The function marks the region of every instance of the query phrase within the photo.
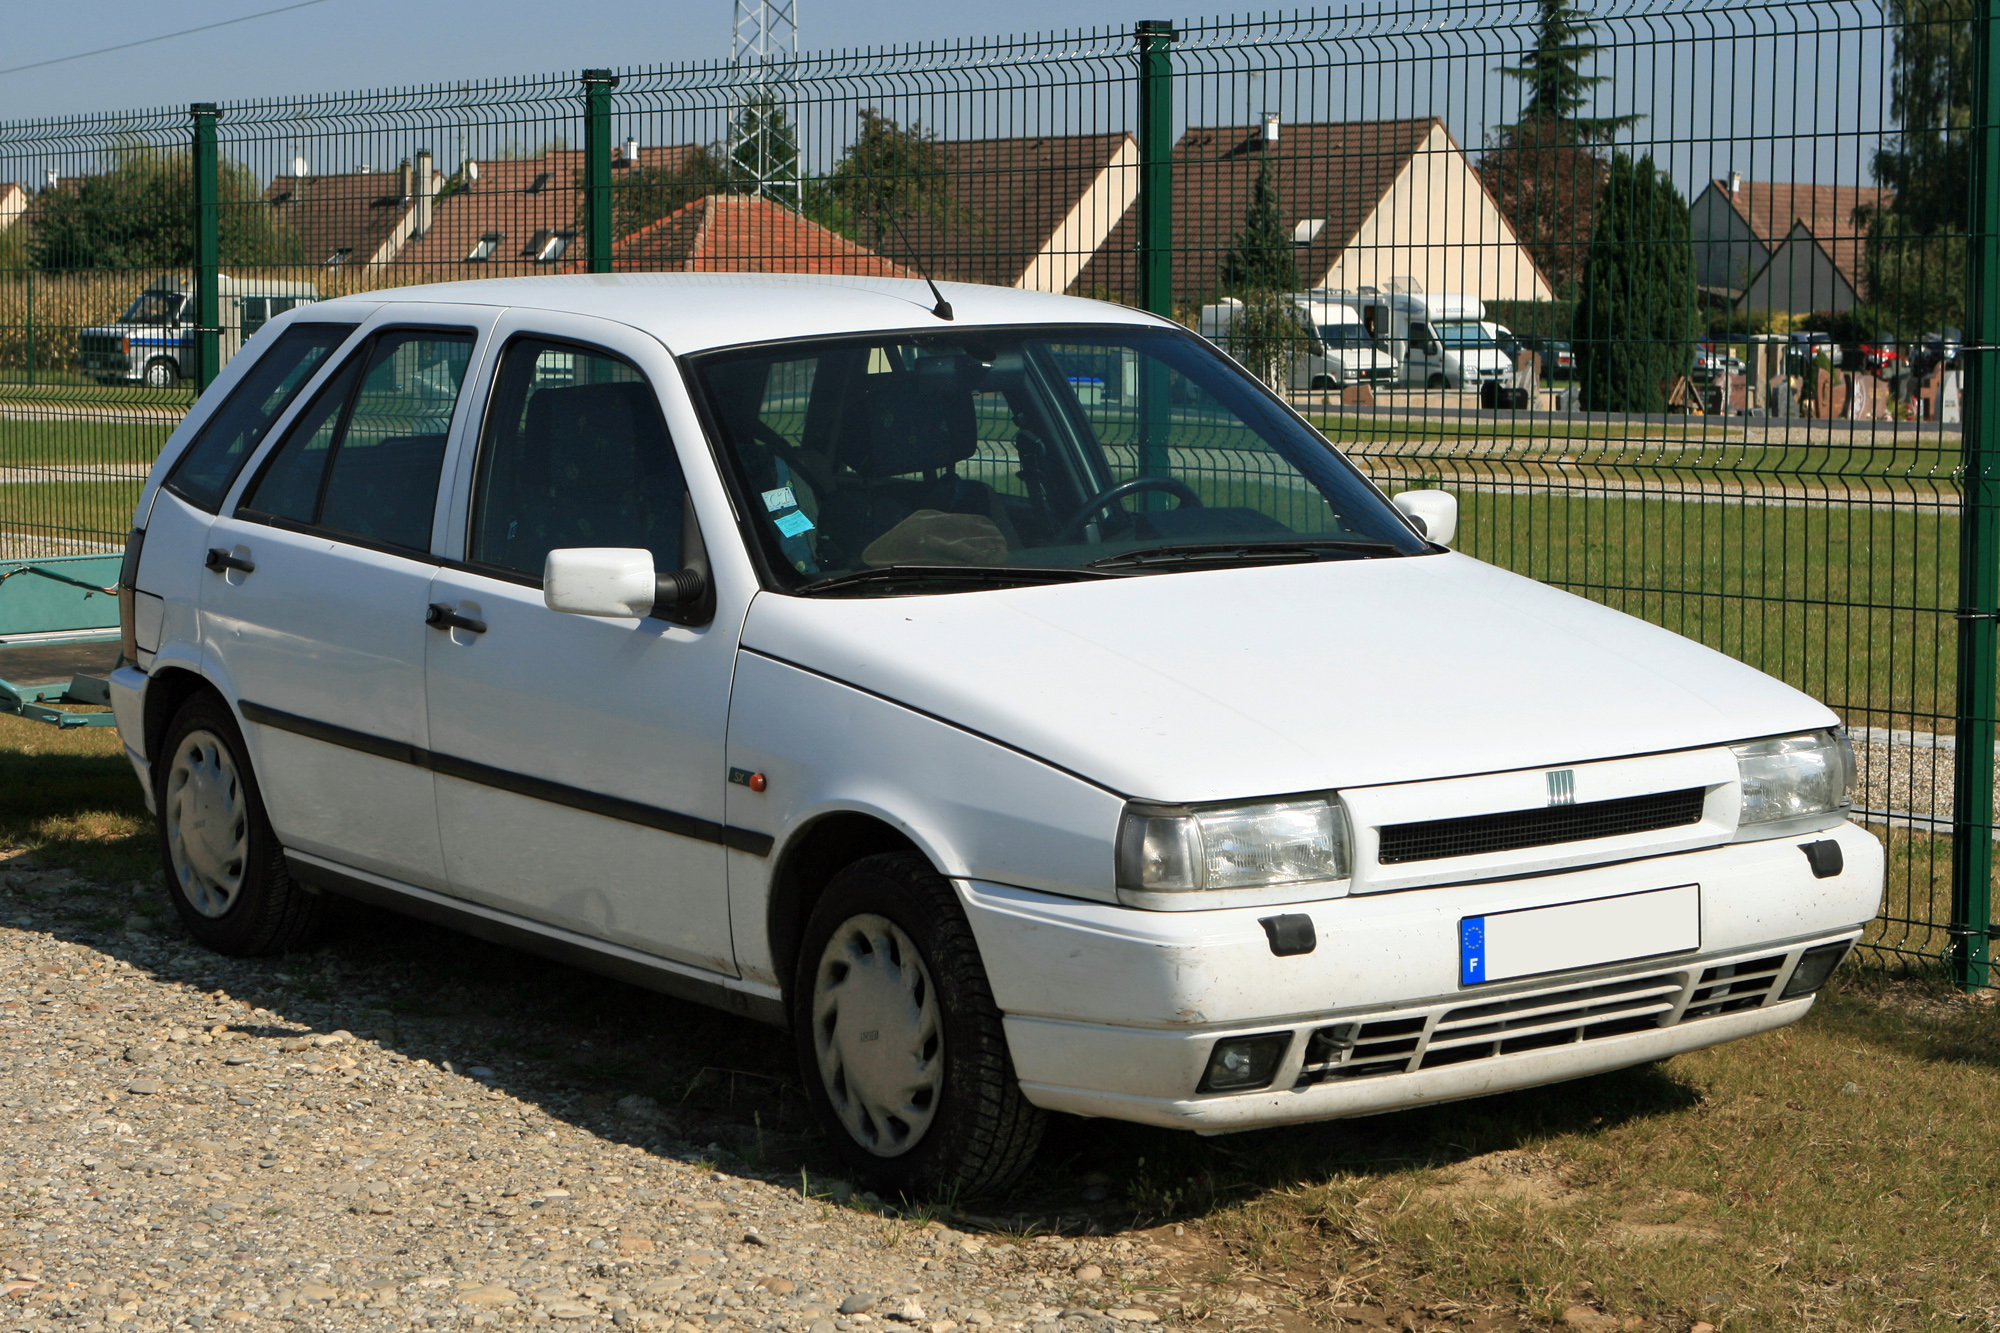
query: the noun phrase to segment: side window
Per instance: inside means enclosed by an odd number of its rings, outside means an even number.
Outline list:
[[[283,519],[358,537],[374,543],[418,551],[427,550],[448,427],[475,341],[472,333],[396,329],[377,336],[363,358],[352,359],[299,418],[271,458],[242,507],[246,515]]]
[[[269,320],[269,299],[262,297],[239,297],[239,323],[242,336],[246,342]]]
[[[206,510],[214,512],[273,422],[285,411],[300,388],[352,332],[354,324],[311,324],[292,325],[255,363],[177,461],[165,484],[167,489]]]
[[[486,425],[476,473],[468,561],[539,580],[549,551],[573,547],[648,548],[660,569],[678,568],[685,484],[654,390],[638,370],[613,354],[533,339],[514,342],[506,352]]]

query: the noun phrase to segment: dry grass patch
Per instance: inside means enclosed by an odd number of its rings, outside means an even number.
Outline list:
[[[1993,1145],[2000,1136],[2000,1016],[1993,1005],[1851,969],[1802,1025],[1644,1069],[1417,1113],[1237,1139],[1238,1179],[1199,1214],[1225,1282],[1252,1274],[1291,1294],[1294,1309],[1315,1323],[1336,1323],[1359,1293],[1365,1305],[1423,1312],[1417,1327],[1465,1328],[1513,1317],[1538,1327],[1755,1330],[2000,1329],[2000,1199],[1995,1199]]]
[[[154,825],[114,727],[61,729],[11,716],[0,716],[0,850],[29,853],[40,865],[72,869],[93,880],[114,883],[153,879],[158,875]]]

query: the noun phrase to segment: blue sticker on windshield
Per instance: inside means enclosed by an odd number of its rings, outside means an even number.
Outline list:
[[[795,511],[775,520],[775,526],[782,535],[787,538],[797,537],[813,529],[815,525],[803,512]]]

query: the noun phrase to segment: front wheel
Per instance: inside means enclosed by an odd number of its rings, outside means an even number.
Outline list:
[[[319,927],[323,899],[304,890],[288,873],[281,848],[265,814],[239,729],[227,707],[213,695],[199,694],[184,704],[169,726],[154,771],[160,850],[170,896],[183,924],[198,942],[219,952],[240,957],[278,953],[305,946]]]
[[[146,387],[158,390],[170,390],[178,385],[180,378],[178,368],[170,361],[163,359],[155,359],[146,365],[142,379]]]
[[[1001,1188],[1021,1175],[1039,1145],[1045,1117],[1023,1097],[1009,1057],[1000,1014],[953,885],[913,852],[867,857],[836,875],[807,924],[790,998],[797,1049],[809,1100],[835,1148],[854,1173],[877,1188],[909,1195],[967,1197]]]
[[[1427,388],[1435,390],[1447,388],[1447,380],[1445,375],[1441,373],[1432,373],[1427,380]]]

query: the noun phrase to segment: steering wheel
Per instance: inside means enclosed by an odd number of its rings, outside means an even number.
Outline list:
[[[1081,530],[1093,516],[1129,495],[1145,491],[1166,491],[1179,499],[1181,508],[1202,507],[1202,501],[1192,488],[1174,477],[1137,476],[1109,488],[1090,498],[1059,528],[1052,545],[1066,545],[1081,534]]]

